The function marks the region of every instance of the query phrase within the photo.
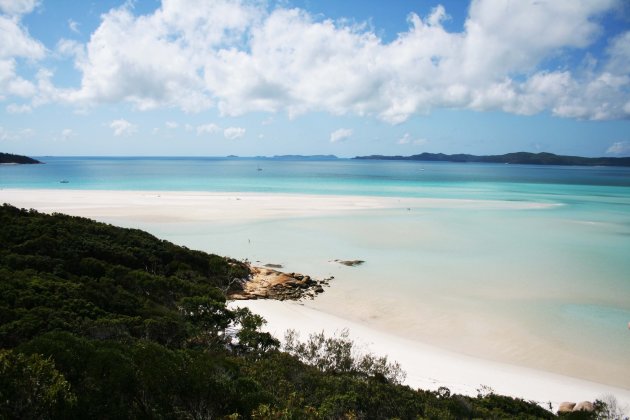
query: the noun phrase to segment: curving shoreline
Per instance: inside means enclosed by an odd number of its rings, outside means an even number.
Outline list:
[[[274,300],[245,300],[230,302],[229,307],[246,307],[265,318],[268,323],[263,329],[282,340],[287,329],[294,329],[304,338],[310,334],[325,331],[329,336],[347,329],[354,342],[377,355],[387,355],[389,360],[396,360],[407,374],[405,384],[414,388],[436,390],[444,385],[454,393],[475,396],[483,386],[489,387],[496,393],[533,401],[546,408],[552,405],[552,411],[556,411],[563,401],[593,401],[608,395],[614,395],[620,405],[630,407],[630,390],[516,365],[483,359],[454,352],[382,331],[320,311],[298,302],[281,302]]]

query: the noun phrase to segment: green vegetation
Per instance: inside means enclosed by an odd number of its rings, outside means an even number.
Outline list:
[[[451,394],[445,387],[436,392],[415,390],[399,384],[402,373],[397,365],[371,355],[354,357],[351,343],[345,336],[329,339],[317,334],[304,343],[290,335],[286,353],[279,350],[277,340],[259,330],[264,321],[247,310],[229,310],[225,304],[225,293],[239,284],[232,279],[248,276],[248,267],[241,262],[180,247],[138,230],[123,229],[77,217],[41,214],[4,205],[0,211],[0,418],[38,419],[43,418],[103,419],[126,418],[200,419],[219,418],[292,419],[383,418],[550,418],[555,416],[533,403],[488,393],[473,398]]]
[[[441,153],[425,153],[409,156],[390,156],[376,155],[355,157],[355,159],[370,160],[402,160],[436,162],[454,162],[465,163],[470,162],[487,163],[521,164],[544,165],[590,166],[630,166],[630,157],[605,157],[589,158],[585,157],[556,155],[551,153],[539,153],[518,152],[501,155],[478,156],[467,154],[457,154],[449,155]]]
[[[38,164],[43,163],[39,161],[25,156],[6,153],[0,153],[0,164]]]

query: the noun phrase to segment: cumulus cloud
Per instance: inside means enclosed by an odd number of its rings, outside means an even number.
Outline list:
[[[2,42],[0,44],[0,58],[5,59],[11,59],[19,57],[33,59],[42,59],[45,53],[45,47],[38,41],[31,37],[27,30],[23,27],[18,19],[4,15],[0,15],[0,33],[2,33]]]
[[[424,19],[414,14],[409,15],[409,30],[400,34],[396,40],[387,44],[372,32],[336,24],[330,20],[320,21],[298,9],[276,9],[251,30],[250,52],[237,49],[221,50],[207,58],[206,87],[217,96],[220,110],[225,114],[235,115],[254,110],[272,111],[286,110],[291,116],[310,111],[326,111],[335,114],[375,115],[391,123],[403,123],[410,115],[427,112],[436,107],[450,107],[480,110],[496,110],[529,115],[548,110],[559,116],[592,119],[623,118],[628,115],[622,106],[627,102],[628,70],[619,65],[616,73],[600,71],[584,76],[565,71],[550,71],[540,68],[541,63],[565,50],[585,48],[594,42],[601,31],[596,18],[616,4],[613,0],[596,2],[553,1],[472,1],[464,32],[447,32],[441,24],[447,16],[443,7],[438,7]]]
[[[165,126],[170,129],[175,129],[180,125],[177,122],[173,121],[167,121],[166,123],[165,121]]]
[[[22,26],[19,15],[32,11],[36,5],[36,1],[0,0],[0,9],[4,14],[0,14],[0,34],[2,34],[2,42],[0,42],[0,100],[13,96],[29,98],[36,94],[36,85],[20,76],[17,70],[17,59],[39,60],[45,56],[45,47],[38,41],[31,37],[27,30]]]
[[[197,126],[196,129],[197,135],[208,134],[213,134],[218,132],[222,129],[217,125],[213,123],[208,123],[210,124],[205,124]]]
[[[110,122],[109,127],[112,129],[115,136],[128,136],[136,132],[137,132],[137,126],[124,119],[118,119]]]
[[[245,135],[246,129],[241,127],[229,127],[224,130],[224,137],[229,140],[233,140],[241,138]]]
[[[617,141],[619,142],[614,142],[606,151],[606,153],[610,154],[621,155],[630,155],[630,141]]]
[[[348,138],[353,134],[353,129],[341,128],[334,131],[330,134],[329,140],[331,143],[335,143],[341,141],[342,141]]]
[[[0,11],[9,15],[17,15],[26,14],[32,12],[39,3],[39,0],[0,0]]]
[[[70,102],[94,103],[128,101],[143,110],[164,106],[176,106],[188,112],[200,111],[212,105],[212,93],[205,89],[202,75],[206,70],[203,63],[204,57],[215,52],[219,46],[228,44],[232,38],[240,39],[239,35],[255,18],[254,7],[237,1],[219,0],[211,2],[199,2],[191,0],[164,0],[160,8],[150,15],[134,16],[131,2],[111,10],[102,16],[102,22],[87,43],[85,56],[76,58],[76,65],[82,73],[81,87],[67,94],[64,98]]]
[[[130,1],[102,15],[100,24],[85,45],[72,41],[59,42],[58,51],[72,57],[82,79],[79,88],[59,90],[45,76],[34,83],[19,78],[15,70],[15,56],[41,58],[46,49],[28,35],[15,17],[0,16],[0,29],[9,34],[11,41],[0,44],[0,95],[36,95],[38,103],[56,101],[84,106],[128,101],[140,110],[174,106],[190,113],[216,106],[223,115],[234,116],[254,111],[285,112],[292,117],[308,112],[326,112],[336,115],[374,116],[392,124],[401,123],[413,115],[426,113],[436,108],[495,110],[526,115],[547,112],[563,118],[598,119],[630,118],[630,30],[609,40],[604,52],[589,69],[546,68],[550,60],[567,52],[587,57],[589,48],[602,34],[601,17],[619,5],[622,0],[472,0],[462,31],[448,31],[443,25],[449,11],[440,5],[425,17],[412,13],[408,16],[408,29],[387,43],[368,25],[358,25],[324,19],[297,8],[267,7],[265,2],[238,0],[219,0],[201,3],[194,0],[166,0],[152,13],[137,16]],[[0,10],[17,14],[32,11],[37,2],[0,0]]]

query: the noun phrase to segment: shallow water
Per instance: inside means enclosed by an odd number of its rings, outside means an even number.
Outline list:
[[[0,167],[0,188],[54,188],[222,191],[415,197],[478,200],[469,205],[449,205],[351,212],[338,215],[239,222],[184,223],[128,222],[162,237],[193,248],[266,263],[283,263],[287,270],[322,276],[335,275],[331,288],[309,305],[340,316],[462,352],[577,376],[630,389],[630,258],[630,169],[523,166],[508,165],[354,161],[348,160],[313,162],[225,159],[114,159],[54,158],[45,165]],[[332,261],[337,259],[361,259],[367,262],[359,267],[344,267]],[[504,202],[544,203],[550,206],[524,206],[512,208]]]

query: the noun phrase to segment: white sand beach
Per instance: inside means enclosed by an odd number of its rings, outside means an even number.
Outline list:
[[[534,401],[548,409],[550,402],[555,410],[562,401],[589,401],[608,394],[613,395],[623,404],[630,404],[630,391],[542,371],[468,356],[372,329],[360,324],[312,309],[297,302],[285,302],[266,300],[232,302],[233,306],[250,308],[253,312],[261,315],[268,321],[265,330],[280,338],[284,337],[284,332],[290,328],[298,332],[303,340],[310,334],[324,331],[331,336],[347,328],[350,335],[361,351],[388,356],[388,360],[398,362],[407,374],[405,384],[415,388],[435,390],[442,386],[449,388],[451,392],[474,396],[482,386],[488,386],[496,393]]]
[[[330,264],[319,253],[313,253],[314,264],[302,261],[303,266],[292,262],[292,245],[287,243],[283,261],[270,261],[278,256],[269,250],[286,239],[280,235],[275,242],[264,235],[255,236],[260,223],[272,224],[279,219],[287,229],[298,226],[301,219],[343,216],[360,217],[382,211],[396,211],[405,212],[459,208],[465,210],[544,210],[558,205],[553,203],[416,198],[327,196],[278,194],[187,192],[0,189],[0,202],[50,213],[57,212],[86,217],[122,226],[146,229],[158,236],[186,246],[209,250],[203,241],[222,244],[215,251],[237,258],[256,254],[270,262],[282,262],[286,268],[318,276],[334,272],[338,279],[325,294],[327,300],[318,309],[316,301],[304,305],[293,302],[259,301],[239,302],[268,319],[267,329],[281,338],[287,328],[298,330],[305,339],[308,333],[325,330],[328,335],[347,327],[352,337],[369,351],[399,362],[408,375],[407,382],[410,386],[431,389],[445,386],[456,392],[474,395],[482,384],[499,393],[536,401],[543,405],[551,402],[554,406],[563,401],[593,400],[612,393],[622,404],[630,404],[630,387],[616,385],[623,381],[623,371],[628,366],[621,366],[621,378],[606,385],[599,383],[606,381],[576,379],[580,374],[578,363],[565,366],[562,375],[535,368],[527,362],[546,355],[529,354],[524,363],[506,363],[509,357],[496,357],[488,352],[488,359],[463,354],[475,353],[472,348],[462,348],[461,353],[419,340],[423,333],[409,337],[395,330],[361,317],[340,317],[336,311],[324,309],[345,306],[348,293],[334,294],[335,288],[349,287],[342,275],[361,272],[338,269]],[[427,226],[426,236],[432,238],[431,246],[440,247],[439,232],[431,232]],[[589,369],[601,368],[613,370],[614,366],[605,365],[605,361],[594,360]],[[368,282],[364,288],[372,287],[371,294],[379,294],[378,282]],[[248,249],[250,238],[262,249],[258,254]],[[307,250],[324,247],[315,238]],[[445,330],[444,334],[458,335],[457,330]],[[476,324],[477,331],[490,327]],[[471,312],[469,321],[475,325],[475,318]],[[507,333],[501,340],[508,341],[512,338]],[[434,325],[443,326],[450,324],[436,321]],[[521,334],[521,340],[527,340],[527,334]],[[227,244],[229,237],[238,238]],[[490,285],[488,295],[495,292]],[[531,300],[538,296],[532,292]],[[241,229],[248,232],[236,234]],[[217,235],[209,237],[208,231]],[[514,334],[519,332],[515,325]]]

